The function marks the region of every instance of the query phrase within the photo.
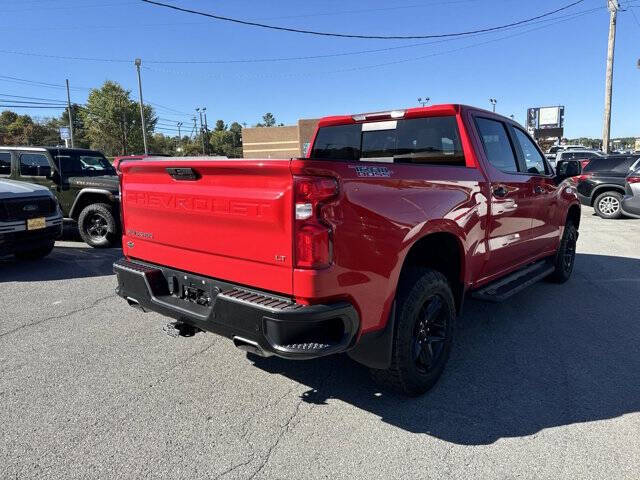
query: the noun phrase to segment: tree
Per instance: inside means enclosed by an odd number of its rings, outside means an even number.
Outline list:
[[[82,112],[81,118],[86,129],[86,137],[89,141],[92,148],[99,149],[109,156],[139,153],[143,151],[143,143],[141,123],[138,103],[130,99],[130,91],[124,89],[117,82],[107,81],[101,88],[91,90],[87,102],[87,106]],[[147,136],[151,137],[157,121],[152,106],[144,105],[144,112]]]
[[[228,130],[226,124],[221,120],[216,121],[216,128],[211,134],[209,140],[211,153],[214,155],[226,156],[230,158],[237,158],[242,157],[241,135],[242,127],[239,123],[235,122],[232,123],[230,128]],[[225,128],[217,128],[222,125]]]
[[[257,127],[272,127],[276,125],[276,120],[273,114],[269,112],[268,112],[262,117],[263,123],[259,123],[255,126]]]

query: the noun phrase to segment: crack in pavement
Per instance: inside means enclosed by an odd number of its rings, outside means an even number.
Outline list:
[[[214,478],[213,480],[217,480],[231,473],[239,468],[240,468],[247,465],[253,461],[254,457],[252,454],[251,457],[247,460],[243,462],[236,464],[232,466],[215,477]]]
[[[17,327],[1,334],[0,333],[0,338],[4,337],[28,327],[36,326],[48,321],[58,319],[62,319],[73,315],[77,313],[84,312],[96,307],[102,302],[108,299],[116,297],[115,293],[97,299],[89,305],[62,314],[44,318],[33,322],[24,324]]]
[[[275,449],[279,444],[285,434],[289,431],[291,423],[297,415],[304,400],[302,397],[297,403],[292,415],[290,415],[285,424],[281,426],[281,429],[279,434],[275,441],[268,450],[264,458],[262,459],[260,464],[256,471],[247,479],[251,480],[257,476],[264,468],[269,461]]]
[[[292,428],[292,423],[297,417],[301,407],[302,403],[308,403],[308,397],[301,396],[299,401],[297,403],[293,412],[282,427],[276,440],[268,450],[266,455],[265,455],[256,471],[247,479],[250,480],[254,479],[265,467],[269,462],[274,452],[284,437]],[[321,390],[332,376],[335,369],[331,368],[328,373],[314,393]],[[303,415],[295,425],[297,426],[308,413],[310,413],[317,404],[312,402],[308,411]]]

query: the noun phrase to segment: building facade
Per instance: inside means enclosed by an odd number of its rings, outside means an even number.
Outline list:
[[[243,128],[242,135],[243,158],[292,158],[304,156],[312,137],[319,119],[300,119],[296,125],[291,126],[269,127],[261,127]]]

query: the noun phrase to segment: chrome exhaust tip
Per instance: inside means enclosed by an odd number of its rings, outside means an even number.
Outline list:
[[[263,357],[268,357],[273,355],[269,352],[267,352],[262,349],[257,342],[243,338],[238,336],[234,336],[233,339],[234,344],[238,349]]]

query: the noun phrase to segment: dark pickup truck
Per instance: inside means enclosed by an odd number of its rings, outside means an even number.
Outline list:
[[[562,180],[577,173],[566,167],[560,177],[553,172],[536,143],[518,123],[494,113],[467,106],[449,104],[321,119],[306,158],[275,160],[148,159],[121,163],[124,258],[113,265],[118,279],[117,293],[139,310],[159,312],[178,321],[173,326],[185,335],[201,328],[228,337],[240,348],[260,355],[302,360],[343,352],[370,368],[375,378],[405,393],[417,395],[433,387],[447,363],[455,332],[454,323],[467,294],[488,301],[502,301],[544,277],[560,283],[568,280],[573,270],[581,208],[574,188]]]

